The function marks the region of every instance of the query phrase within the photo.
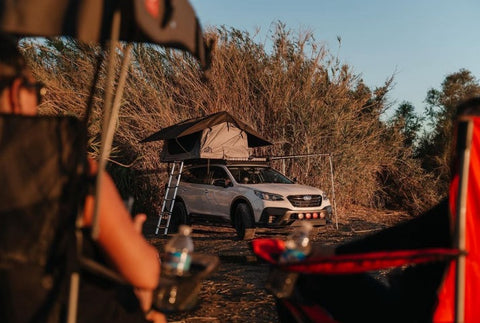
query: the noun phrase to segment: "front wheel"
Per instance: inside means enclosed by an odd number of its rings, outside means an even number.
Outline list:
[[[236,206],[234,213],[234,218],[233,224],[239,238],[243,240],[250,240],[254,238],[255,232],[255,227],[252,214],[247,204],[241,203]]]
[[[327,223],[331,223],[332,221],[333,211],[332,213],[332,208],[331,206],[327,206],[321,210],[324,212],[326,221]]]

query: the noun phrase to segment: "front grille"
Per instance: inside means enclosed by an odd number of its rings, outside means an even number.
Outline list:
[[[321,205],[322,203],[322,196],[320,195],[292,195],[287,197],[291,204],[295,207],[317,207]]]

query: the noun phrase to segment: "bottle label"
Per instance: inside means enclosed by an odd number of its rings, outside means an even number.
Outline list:
[[[280,262],[284,263],[301,261],[306,259],[306,253],[300,250],[296,249],[287,249],[289,248],[285,249],[280,258]]]
[[[191,256],[187,251],[180,251],[167,252],[165,258],[164,267],[166,271],[171,272],[178,275],[182,275],[185,272],[189,271],[191,263]]]

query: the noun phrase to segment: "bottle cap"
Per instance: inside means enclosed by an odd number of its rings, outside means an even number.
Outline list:
[[[191,227],[187,225],[180,225],[179,228],[178,232],[184,235],[190,235],[192,231]]]

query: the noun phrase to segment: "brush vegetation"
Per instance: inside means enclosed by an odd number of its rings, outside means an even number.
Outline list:
[[[336,203],[340,210],[347,210],[355,206],[395,209],[417,214],[439,200],[445,192],[441,182],[447,180],[434,172],[435,162],[433,156],[431,168],[425,167],[425,161],[418,155],[420,144],[427,151],[435,136],[429,131],[418,136],[421,121],[407,103],[386,121],[385,113],[391,106],[387,99],[393,83],[393,76],[377,88],[372,89],[366,86],[353,67],[343,63],[308,32],[294,33],[278,22],[267,43],[256,42],[249,33],[234,29],[218,28],[209,30],[206,35],[215,45],[212,65],[207,77],[200,71],[196,61],[186,54],[149,45],[133,44],[126,88],[121,103],[109,169],[124,197],[134,196],[136,200],[135,210],[156,214],[161,206],[163,188],[167,178],[166,166],[159,161],[162,142],[142,144],[138,141],[163,128],[189,118],[198,117],[225,110],[246,122],[276,144],[253,153],[257,155],[277,156],[320,153],[331,154],[333,163]],[[48,93],[40,111],[45,114],[75,115],[84,118],[94,73],[99,58],[107,54],[98,47],[81,44],[64,38],[39,41],[25,40],[21,45],[37,77],[47,85]],[[322,188],[331,194],[330,167],[328,157],[310,157],[286,161],[286,173],[300,182]],[[90,153],[95,157],[98,151],[107,68],[103,60],[92,100],[93,106],[88,125]],[[122,59],[123,44],[116,48],[118,62]],[[437,93],[432,93],[431,117],[435,111],[434,97]],[[114,72],[118,78],[120,71],[119,63]]]

